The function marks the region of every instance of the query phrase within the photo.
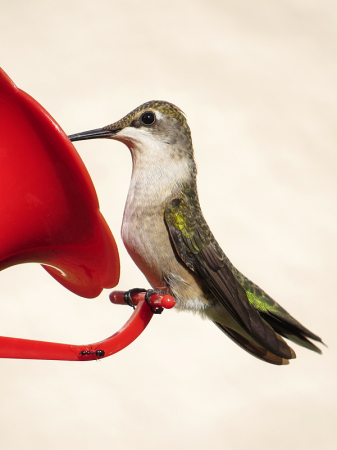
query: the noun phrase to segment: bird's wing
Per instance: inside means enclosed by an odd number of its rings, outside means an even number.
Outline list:
[[[272,353],[286,359],[295,358],[295,353],[280,336],[278,336],[267,322],[263,320],[258,312],[249,302],[245,291],[241,285],[234,276],[229,266],[230,262],[219,246],[212,234],[202,214],[197,197],[192,195],[187,198],[183,192],[180,197],[174,199],[167,205],[164,215],[166,224],[174,246],[181,260],[194,272],[201,278],[204,284],[231,315],[254,340]]]
[[[258,286],[243,275],[234,267],[231,268],[236,279],[244,289],[250,303],[259,313],[272,327],[279,334],[302,346],[318,353],[322,353],[320,349],[312,343],[309,339],[312,339],[324,344],[321,338],[306,328],[292,316],[280,305]]]

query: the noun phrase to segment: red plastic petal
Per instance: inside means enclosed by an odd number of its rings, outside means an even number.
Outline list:
[[[89,298],[99,295],[103,288],[115,287],[119,279],[119,260],[117,247],[110,230],[99,210],[99,204],[93,184],[87,171],[76,150],[63,131],[43,107],[30,96],[16,87],[10,78],[0,68],[0,270],[19,263],[36,262],[44,264],[44,268],[59,282],[74,293]]]

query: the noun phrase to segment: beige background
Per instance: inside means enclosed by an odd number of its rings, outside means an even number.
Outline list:
[[[298,319],[323,338],[329,346],[321,357],[296,346],[298,358],[287,367],[273,367],[254,359],[232,343],[212,325],[193,316],[172,311],[155,318],[144,334],[125,351],[96,363],[0,360],[0,449],[115,449],[222,449],[325,450],[337,448],[336,385],[336,246],[337,214],[336,209],[337,3],[329,0],[262,0],[136,1],[80,0],[36,1],[2,0],[0,18],[0,64],[18,85],[38,100],[69,134],[106,125],[118,119],[143,102],[159,98],[177,104],[186,113],[191,127],[199,172],[199,190],[204,213],[219,242],[234,264],[275,298]],[[131,312],[129,308],[110,305],[107,290],[98,299],[83,299],[66,291],[36,264],[9,268],[0,274],[1,302],[1,334],[68,343],[91,343],[111,335],[125,322]],[[102,210],[119,244],[122,267],[119,289],[148,285],[125,251],[120,238],[120,226],[131,170],[129,150],[119,142],[87,141],[76,145],[95,183]]]

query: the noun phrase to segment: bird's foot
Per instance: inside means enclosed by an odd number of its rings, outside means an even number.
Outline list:
[[[124,302],[130,306],[134,309],[135,309],[136,304],[133,303],[132,299],[132,295],[139,293],[145,293],[145,300],[146,302],[149,306],[153,314],[161,314],[164,308],[160,307],[153,307],[151,304],[150,300],[152,295],[157,294],[162,294],[166,295],[166,292],[159,290],[150,289],[148,290],[141,288],[134,288],[129,290],[124,293]]]
[[[152,295],[157,294],[162,294],[167,295],[167,293],[163,291],[154,289],[150,289],[146,291],[145,296],[145,300],[146,302],[149,306],[153,314],[160,314],[162,313],[164,308],[160,307],[153,307],[150,302],[150,299]]]
[[[135,309],[136,304],[133,303],[132,299],[132,295],[139,293],[146,293],[147,291],[146,289],[138,288],[134,288],[129,290],[124,293],[124,302],[128,305]]]

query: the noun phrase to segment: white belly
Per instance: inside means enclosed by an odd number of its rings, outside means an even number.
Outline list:
[[[200,284],[195,276],[177,256],[172,247],[171,241],[164,221],[163,212],[160,214],[158,210],[144,213],[143,208],[129,208],[125,210],[122,228],[122,238],[125,246],[132,259],[143,273],[153,288],[163,290],[173,295],[177,303],[176,305],[177,309],[193,310],[196,311],[204,310],[209,304],[202,291]]]

